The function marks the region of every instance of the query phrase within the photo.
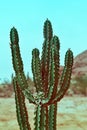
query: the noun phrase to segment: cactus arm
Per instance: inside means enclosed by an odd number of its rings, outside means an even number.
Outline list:
[[[57,117],[57,103],[50,105],[49,108],[49,130],[56,130],[56,125],[57,119],[56,121]]]
[[[49,81],[49,85],[48,94],[49,102],[55,98],[56,96],[58,83],[59,77],[59,51],[60,47],[58,38],[59,37],[55,36],[52,38],[51,45],[52,43],[51,48],[51,52],[50,63],[49,67],[50,65],[49,70],[50,68],[49,73],[49,78],[50,76]]]
[[[18,34],[17,30],[13,27],[10,32],[11,47],[12,55],[13,68],[14,68],[16,75],[20,83],[20,86],[22,86],[22,90],[23,89],[28,87],[26,83],[24,82],[26,82],[26,78],[23,71],[23,64],[21,56],[18,42],[19,42]]]
[[[35,48],[34,50],[33,48],[32,55],[32,68],[33,78],[35,85],[37,93],[39,92],[43,92],[42,80],[41,73],[40,59],[39,56],[39,50]]]
[[[20,72],[23,72],[23,64],[21,56],[18,42],[19,42],[19,39],[17,30],[13,27],[10,32],[10,40],[11,42],[10,46],[11,44],[12,57],[13,67],[15,71],[16,74]]]
[[[60,88],[55,99],[52,103],[54,103],[61,100],[65,94],[69,87],[70,83],[71,71],[68,69],[64,68],[64,71],[65,75],[63,76],[67,75],[69,77],[65,78],[64,77],[63,83],[65,82],[66,84],[64,86],[64,84],[60,84],[59,88],[60,87]],[[67,71],[67,72],[66,73],[66,71]],[[65,80],[66,80],[67,81],[65,81]],[[62,88],[61,86],[62,85]]]
[[[43,44],[42,51],[41,64],[42,76],[43,84],[44,88],[45,96],[47,95],[48,87],[48,75],[49,71],[48,73],[49,64],[50,52],[50,43],[52,36],[53,35],[51,22],[47,19],[44,24],[43,32],[44,38],[45,39]]]
[[[15,94],[15,100],[16,106],[17,118],[20,128],[20,130],[31,130],[30,125],[28,121],[28,115],[25,103],[25,98],[20,87],[19,86],[15,78],[13,79],[13,83]]]
[[[66,52],[65,59],[65,66],[63,70],[59,84],[59,89],[57,93],[57,95],[54,101],[53,100],[54,104],[56,101],[60,101],[61,99],[61,97],[62,99],[64,95],[68,89],[69,88],[71,76],[73,63],[73,54],[71,50],[70,49]]]
[[[43,58],[41,60],[41,66],[42,74],[43,84],[45,95],[47,95],[48,87],[48,75],[49,71],[48,73],[49,64],[49,60],[47,59],[51,58],[48,56],[50,56],[49,53],[50,50],[49,45],[50,44],[49,41],[44,41],[44,44],[47,44],[43,46],[45,47],[45,51],[43,53]]]
[[[17,30],[13,27],[10,32],[10,36],[11,46],[12,57],[13,67],[15,71],[16,76],[19,84],[23,91],[25,95],[28,94],[27,96],[30,97],[30,101],[34,102],[34,98],[31,94],[30,91],[25,90],[29,87],[28,86],[27,82],[26,77],[23,70],[23,64],[21,56],[18,41],[19,43],[19,39]]]
[[[52,102],[52,100],[56,97],[57,91],[58,82],[59,78],[59,53],[60,45],[59,40],[57,36],[54,36],[51,41],[51,48],[50,52],[49,67],[49,81],[48,79],[49,87],[47,97],[44,102],[43,100],[42,102],[46,103],[50,104],[48,103]]]

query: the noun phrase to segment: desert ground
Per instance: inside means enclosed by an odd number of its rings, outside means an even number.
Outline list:
[[[57,123],[57,130],[87,130],[87,97],[73,96],[75,97],[64,97],[58,104]],[[15,100],[14,98],[0,98],[0,130],[19,130],[19,128],[16,117]],[[32,130],[34,129],[33,123],[34,113],[33,115],[34,109],[34,105],[28,103],[28,100],[26,100],[26,103],[27,105],[29,118]]]

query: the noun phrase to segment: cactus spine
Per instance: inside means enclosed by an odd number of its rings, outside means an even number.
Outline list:
[[[34,124],[35,130],[56,130],[57,108],[57,102],[61,100],[69,87],[71,76],[73,61],[73,54],[71,50],[69,48],[67,51],[65,55],[65,65],[62,73],[60,77],[59,70],[60,65],[59,61],[60,57],[59,54],[60,44],[59,40],[57,36],[53,36],[53,32],[51,22],[47,19],[44,24],[43,34],[44,36],[44,40],[42,50],[42,55],[40,60],[39,54],[39,50],[36,48],[32,50],[32,66],[33,80],[35,84],[36,90],[36,96],[32,95],[30,91],[29,90],[29,86],[26,79],[23,68],[23,64],[20,52],[19,45],[19,41],[18,34],[17,30],[13,27],[10,32],[10,36],[11,46],[12,57],[13,67],[15,71],[15,76],[13,79],[14,88],[15,94],[16,105],[17,113],[17,117],[20,128],[20,130],[31,130],[30,125],[28,121],[28,117],[27,110],[25,104],[25,97],[30,101],[28,102],[33,103],[36,105],[35,116],[35,122]]]

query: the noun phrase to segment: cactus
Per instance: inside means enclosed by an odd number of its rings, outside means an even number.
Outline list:
[[[73,53],[69,48],[67,51],[65,55],[65,65],[62,73],[61,76],[59,72],[60,62],[59,64],[60,58],[59,54],[60,46],[60,42],[58,37],[57,36],[53,36],[53,32],[51,22],[47,19],[44,23],[44,27],[43,31],[44,39],[42,50],[42,55],[40,59],[39,54],[39,50],[36,48],[32,50],[32,67],[33,79],[36,89],[36,94],[31,94],[30,90],[29,89],[29,85],[27,82],[26,76],[25,76],[23,67],[23,63],[20,52],[19,43],[18,33],[16,29],[16,28],[13,27],[10,32],[10,36],[11,46],[12,57],[13,67],[15,71],[15,77],[13,77],[13,83],[15,94],[16,108],[17,114],[17,118],[20,128],[20,130],[31,130],[30,125],[28,121],[28,116],[26,107],[25,102],[25,96],[29,101],[29,102],[34,104],[36,107],[34,114],[35,114],[34,123],[35,130],[57,130],[56,126],[57,120],[57,103],[62,99],[69,87],[71,77],[73,61]]]

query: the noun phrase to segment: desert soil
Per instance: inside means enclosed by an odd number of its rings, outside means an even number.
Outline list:
[[[57,130],[87,130],[87,97],[80,97],[74,96],[76,97],[64,97],[58,104],[57,123]],[[0,98],[0,130],[19,130],[19,127],[17,122],[16,115],[15,102],[14,98]],[[28,101],[26,100],[28,111],[29,118],[32,130],[34,129],[33,124],[33,120],[34,116],[33,111],[34,113],[34,105],[28,103]]]

